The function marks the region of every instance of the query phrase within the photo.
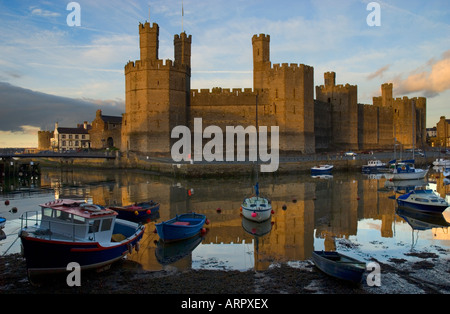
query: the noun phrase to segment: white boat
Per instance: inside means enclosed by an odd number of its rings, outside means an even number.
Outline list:
[[[267,220],[271,218],[272,212],[272,207],[270,201],[266,198],[257,195],[251,197],[245,198],[241,206],[243,215],[246,219],[257,222],[262,222]]]
[[[400,162],[396,163],[390,168],[390,172],[384,174],[387,180],[405,180],[424,179],[428,172],[428,169],[416,169],[414,165],[414,160],[407,160]]]
[[[332,165],[324,164],[326,165],[319,165],[312,167],[311,168],[311,172],[312,174],[329,173],[333,170],[334,166]]]
[[[381,169],[384,168],[386,168],[386,163],[384,163],[379,160],[369,160],[367,165],[362,166],[362,172],[368,173],[371,172],[376,172]]]
[[[432,213],[442,213],[449,205],[446,200],[436,194],[430,189],[417,189],[402,195],[397,198],[397,202],[399,206],[410,208],[416,210]]]
[[[444,167],[450,166],[450,160],[445,159],[441,158],[437,159],[433,162],[434,167],[435,166],[446,166]]]

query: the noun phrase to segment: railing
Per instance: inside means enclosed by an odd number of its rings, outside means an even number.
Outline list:
[[[83,236],[85,235],[85,228],[88,227],[86,224],[77,224],[72,222],[68,222],[56,220],[47,220],[43,221],[41,215],[38,211],[27,211],[22,214],[19,219],[21,220],[21,230],[34,233],[36,235],[44,236],[48,236],[48,239],[51,240],[53,232],[54,232],[60,236],[64,236],[70,239],[70,237],[74,243],[75,241],[78,226],[84,229]],[[58,230],[58,226],[63,226],[65,225],[72,226],[72,230],[71,235],[65,235]],[[28,227],[29,220],[30,221],[34,222],[35,231],[27,230],[23,229]],[[92,238],[88,239],[95,242],[96,236],[96,231],[92,231]],[[41,221],[41,225],[39,225],[39,221]],[[70,229],[67,227],[66,231]],[[45,223],[45,225],[42,224]]]

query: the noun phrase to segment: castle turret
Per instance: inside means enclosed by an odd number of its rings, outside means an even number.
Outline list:
[[[139,25],[140,45],[140,61],[154,60],[158,60],[159,40],[159,28],[158,24],[154,23],[151,27],[149,22],[144,23]]]
[[[252,39],[253,53],[253,63],[254,89],[261,89],[269,87],[265,85],[264,80],[265,76],[264,76],[271,67],[270,56],[270,35],[259,34],[261,35],[254,35]]]
[[[179,35],[175,35],[174,38],[174,49],[175,63],[177,63],[181,65],[187,65],[190,69],[191,65],[191,49],[192,37],[191,35],[187,36],[185,32],[184,32]]]

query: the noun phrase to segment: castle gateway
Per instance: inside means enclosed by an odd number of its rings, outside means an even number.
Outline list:
[[[159,25],[147,23],[139,25],[140,47],[140,59],[125,65],[125,111],[122,122],[120,147],[122,152],[133,152],[150,156],[170,156],[172,146],[177,140],[170,137],[173,128],[180,125],[188,127],[194,137],[194,118],[202,118],[203,129],[211,125],[219,127],[225,132],[227,126],[255,126],[256,103],[258,106],[258,125],[268,127],[277,126],[279,130],[279,155],[313,153],[317,151],[331,151],[349,149],[393,149],[394,139],[406,149],[422,143],[426,136],[426,98],[392,98],[392,84],[382,84],[382,97],[374,97],[372,106],[357,103],[357,85],[335,85],[335,72],[324,73],[325,85],[314,87],[314,70],[312,66],[301,64],[272,64],[270,60],[270,35],[254,35],[252,39],[253,55],[253,88],[224,89],[217,87],[212,89],[190,90],[192,37],[184,32],[174,36],[174,61],[158,59],[159,41]]]

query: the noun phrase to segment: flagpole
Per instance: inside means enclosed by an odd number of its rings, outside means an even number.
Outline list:
[[[182,1],[182,34],[184,31],[184,13],[183,0]]]

